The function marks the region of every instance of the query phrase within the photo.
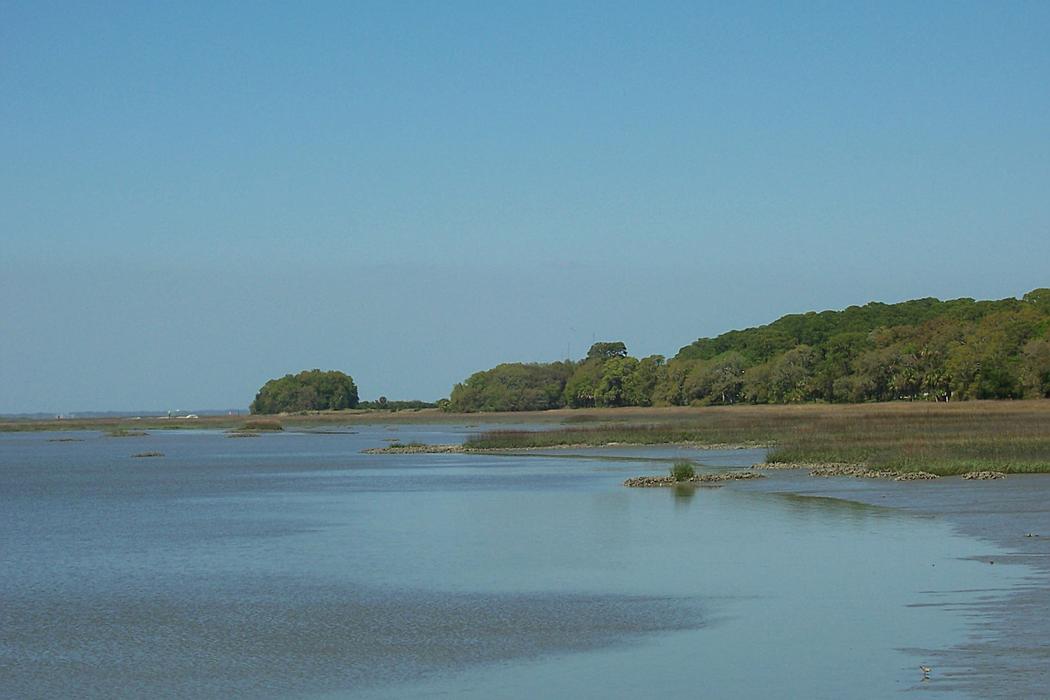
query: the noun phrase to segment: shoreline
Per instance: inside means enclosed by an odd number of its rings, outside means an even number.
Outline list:
[[[768,479],[731,484],[735,491],[800,499],[829,499],[845,503],[891,509],[948,522],[956,532],[996,551],[976,554],[973,559],[991,566],[1024,566],[1021,582],[1006,588],[983,591],[979,599],[960,611],[979,631],[949,649],[923,649],[934,669],[963,669],[936,680],[941,689],[960,690],[976,697],[1039,698],[1050,685],[1050,587],[1050,480],[1041,474],[1015,474],[1007,478],[972,482],[950,477],[904,486],[892,480],[852,478],[844,479],[811,478],[797,470],[773,471]],[[916,533],[916,566],[922,566],[922,531]]]
[[[923,472],[944,476],[971,472],[1050,473],[1050,399],[1018,401],[977,401],[948,404],[904,401],[866,404],[816,404],[576,409],[510,413],[447,413],[435,408],[392,411],[367,409],[259,416],[149,417],[60,420],[0,420],[0,431],[83,430],[129,431],[186,429],[244,431],[264,422],[277,431],[324,432],[374,426],[450,426],[468,450],[584,449],[593,447],[671,445],[687,448],[724,449],[743,447],[772,447],[771,460],[809,464],[842,463],[899,474]],[[405,450],[452,452],[452,447]]]
[[[600,444],[583,443],[533,447],[471,448],[461,444],[425,444],[421,443],[397,444],[364,449],[360,453],[372,455],[435,454],[457,454],[542,456],[592,458],[601,458],[601,455],[566,455],[550,454],[564,450],[627,447],[639,449],[652,448],[686,448],[698,450],[723,451],[754,449],[771,449],[772,445],[680,442],[646,444],[611,442]],[[737,475],[719,474],[723,478],[713,479],[710,474],[676,483],[687,483],[691,481],[713,481],[761,477],[758,471],[775,471],[806,470],[809,476],[819,478],[846,477],[903,481],[926,481],[956,476],[963,480],[974,481],[998,480],[1007,478],[1007,472],[983,469],[977,469],[957,474],[941,475],[921,470],[877,469],[864,464],[836,463],[771,462],[751,464],[751,475]],[[669,477],[642,476],[629,478],[625,486],[672,486],[676,484]],[[635,457],[647,461],[672,461],[667,458],[655,458]],[[626,459],[619,455],[610,455],[608,459]]]
[[[478,427],[482,424],[560,424],[581,427],[591,424],[615,424],[638,421],[666,421],[677,423],[699,418],[731,415],[745,417],[758,421],[772,414],[786,414],[796,417],[819,415],[830,410],[843,415],[867,416],[910,415],[922,416],[934,414],[963,415],[977,413],[998,414],[1032,410],[1050,412],[1050,399],[1026,399],[1022,400],[975,400],[946,403],[922,401],[897,401],[870,403],[741,404],[726,406],[681,406],[555,409],[540,411],[503,412],[446,412],[436,408],[398,410],[354,409],[288,414],[201,415],[194,418],[180,418],[154,415],[84,418],[36,418],[0,417],[0,432],[110,429],[116,427],[160,429],[197,428],[230,428],[256,419],[275,420],[291,426],[325,425],[362,423],[445,424]]]
[[[384,447],[367,448],[361,453],[374,455],[387,454],[517,454],[542,454],[546,451],[557,451],[577,449],[601,449],[613,447],[643,448],[662,447],[688,448],[699,450],[727,450],[770,449],[772,445],[764,444],[718,443],[708,444],[692,442],[654,443],[638,443],[609,442],[605,443],[580,443],[539,446],[476,448],[472,448],[462,444],[427,444],[421,443],[391,444]]]
[[[638,477],[634,487],[663,487],[678,497],[679,486],[690,490],[726,486],[738,494],[754,493],[796,499],[828,499],[845,503],[902,511],[947,522],[962,535],[974,539],[973,560],[990,565],[1019,565],[1026,580],[1000,589],[989,589],[959,609],[959,613],[975,631],[947,648],[917,649],[913,651],[933,667],[938,690],[956,690],[979,697],[1032,697],[1050,685],[1050,619],[1050,481],[1037,474],[1010,474],[1008,478],[988,473],[972,478],[965,474],[934,478],[896,479],[900,475],[859,465],[837,464],[772,463],[733,468],[730,472],[705,473],[693,482],[675,483],[663,474]],[[528,454],[558,459],[572,457],[559,448],[542,447],[525,450],[463,450],[465,454]],[[626,459],[614,448],[659,448],[699,446],[676,444],[652,445],[612,444],[608,459]],[[921,522],[915,533],[916,566],[929,566],[923,553]],[[720,469],[719,458],[713,457],[703,468]],[[733,472],[750,475],[740,480],[727,475]],[[601,450],[601,446],[577,445],[571,447]],[[739,449],[739,444],[720,448]],[[903,480],[917,481],[903,486]]]

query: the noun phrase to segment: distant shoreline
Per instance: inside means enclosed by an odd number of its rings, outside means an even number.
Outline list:
[[[28,417],[0,419],[0,432],[84,430],[124,428],[143,429],[226,429],[239,427],[251,419],[274,419],[291,428],[339,425],[350,425],[355,423],[444,424],[476,425],[518,423],[575,424],[680,422],[720,415],[746,416],[759,421],[768,416],[792,415],[801,417],[831,412],[843,416],[867,417],[874,415],[977,413],[1000,414],[1029,409],[1044,410],[1050,415],[1050,399],[1029,399],[1025,400],[979,400],[948,403],[920,401],[899,401],[876,403],[844,404],[809,403],[778,405],[771,404],[692,407],[674,406],[658,407],[586,408],[567,408],[538,411],[503,412],[448,412],[436,408],[410,409],[395,411],[354,409],[290,414],[267,414],[201,415],[191,418],[152,415],[72,418],[65,419]]]
[[[244,433],[265,422],[264,430],[321,432],[351,428],[357,425],[456,425],[472,431],[463,444],[468,451],[480,450],[624,445],[771,446],[770,461],[813,465],[846,464],[882,472],[927,472],[943,476],[982,472],[1029,473],[1050,472],[1050,400],[1038,399],[1022,401],[904,402],[846,404],[740,405],[721,407],[596,408],[506,413],[449,413],[436,408],[395,410],[358,409],[324,412],[244,416],[144,417],[0,422],[0,431],[45,431],[100,430],[111,434],[176,429],[221,430]],[[404,445],[397,449],[426,450],[423,445]]]

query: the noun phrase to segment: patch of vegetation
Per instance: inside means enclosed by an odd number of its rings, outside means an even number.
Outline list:
[[[110,437],[136,437],[147,436],[148,432],[141,430],[136,430],[121,428],[108,430],[107,435]]]
[[[386,397],[381,397],[375,401],[360,401],[355,408],[375,411],[382,410],[396,412],[406,410],[411,410],[415,411],[427,408],[436,408],[439,404],[417,400],[387,400]]]
[[[575,370],[572,362],[556,362],[548,364],[530,364],[516,363],[502,364],[490,370],[475,373],[462,383],[455,386],[447,403],[443,404],[443,410],[457,412],[545,410],[564,406],[563,395],[566,383]]]
[[[573,446],[602,446],[616,444],[654,445],[659,444],[740,444],[760,442],[766,444],[765,440],[753,436],[764,434],[759,430],[752,432],[731,429],[723,430],[704,425],[689,426],[672,424],[638,425],[621,425],[565,428],[539,431],[513,430],[493,430],[471,436],[464,442],[465,448],[481,450],[504,449],[518,449]]]
[[[278,432],[286,427],[281,425],[280,421],[248,421],[237,429],[237,432]]]
[[[688,443],[701,445],[724,444],[773,444],[766,461],[812,465],[833,463],[864,465],[877,470],[911,472],[924,471],[943,476],[985,470],[1012,473],[1050,472],[1050,400],[1010,402],[918,403],[892,403],[839,406],[824,405],[715,407],[664,414],[660,423],[577,426],[541,431],[491,431],[472,436],[466,443],[467,449],[499,449],[579,445]]]
[[[445,410],[465,412],[542,410],[556,408],[689,405],[776,404],[813,402],[844,403],[901,400],[947,402],[956,400],[1050,398],[1050,289],[1036,289],[1022,297],[993,301],[921,299],[894,304],[871,303],[842,310],[787,315],[765,326],[727,332],[715,338],[702,338],[683,348],[667,363],[660,354],[640,359],[629,356],[623,342],[596,342],[583,360],[538,364],[504,364],[476,374],[454,387]]]
[[[686,460],[677,460],[670,469],[670,476],[677,482],[687,481],[695,476],[696,472],[692,463]]]
[[[273,379],[265,383],[250,406],[250,413],[255,414],[269,414],[350,409],[358,405],[358,390],[350,376],[338,371],[323,371],[316,369],[301,372],[295,375],[290,374],[278,379]]]

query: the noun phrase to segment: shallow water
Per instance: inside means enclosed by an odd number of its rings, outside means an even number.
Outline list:
[[[899,691],[938,692],[938,697],[966,697],[965,684],[920,683],[919,664],[985,631],[969,611],[988,596],[1017,587],[1025,573],[1018,567],[991,567],[975,558],[995,548],[928,514],[832,499],[788,497],[745,485],[679,490],[622,488],[626,476],[666,471],[666,464],[635,461],[680,456],[682,450],[627,448],[576,459],[539,455],[362,455],[359,450],[387,441],[456,442],[477,428],[401,426],[356,428],[340,434],[284,433],[235,440],[213,432],[154,432],[146,437],[114,438],[97,434],[0,434],[0,697],[393,697],[680,696],[739,697],[883,697]],[[695,453],[704,464],[740,467],[761,459],[759,450]],[[131,458],[144,451],[163,452],[162,458]],[[77,436],[82,442],[49,442]]]

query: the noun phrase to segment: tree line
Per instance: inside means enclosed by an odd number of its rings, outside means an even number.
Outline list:
[[[895,304],[871,303],[842,310],[787,315],[767,325],[696,340],[668,361],[662,356],[630,357],[623,342],[596,342],[583,360],[546,363],[508,363],[474,374],[454,387],[445,408],[454,411],[514,411],[559,408],[670,405],[724,405],[740,403],[847,402],[902,400],[940,401],[1050,397],[1050,289],[1037,289],[1021,297],[994,301],[920,299]]]

